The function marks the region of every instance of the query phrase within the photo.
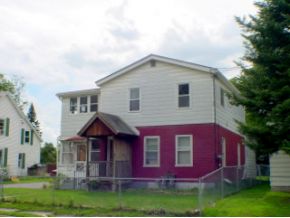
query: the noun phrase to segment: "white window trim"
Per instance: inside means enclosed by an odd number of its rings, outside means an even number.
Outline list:
[[[143,167],[160,167],[160,136],[146,136],[144,137],[143,148]],[[154,165],[146,164],[146,140],[149,139],[157,139],[157,144],[158,142],[157,146],[158,150],[156,151],[158,152],[157,159],[157,164]]]
[[[94,113],[98,112],[99,106],[99,98],[100,96],[96,94],[97,95],[92,94],[94,95],[89,95],[88,98],[88,112],[90,113]],[[93,104],[91,102],[91,97],[93,96],[97,96],[97,103],[93,103]],[[97,110],[95,111],[91,111],[91,105],[97,105],[95,106],[97,106]]]
[[[175,138],[175,167],[192,167],[193,165],[193,136],[191,135],[176,135]],[[177,150],[178,144],[178,138],[180,137],[190,137],[190,155],[191,153],[190,158],[190,163],[188,164],[178,164],[178,154]]]
[[[66,144],[62,144],[61,153],[61,158],[60,156],[61,160],[61,165],[65,165],[66,167],[66,165],[71,166],[69,165],[74,165],[75,160],[74,149],[74,144],[73,142],[69,142],[68,145],[71,146],[71,151],[66,151],[65,153],[63,146],[67,146]],[[64,160],[63,155],[66,154],[72,154],[73,159],[72,163],[64,163]]]
[[[137,113],[141,112],[141,88],[139,87],[132,87],[128,89],[128,112],[133,113]],[[131,111],[130,108],[130,101],[133,100],[138,100],[136,99],[131,99],[131,89],[136,89],[138,88],[139,90],[139,110],[135,110]]]
[[[80,114],[79,107],[79,97],[69,97],[68,100],[69,109],[68,107],[69,111],[69,114],[73,116],[79,114]],[[76,104],[76,112],[74,113],[71,112],[71,98],[76,98],[77,99]]]
[[[78,110],[80,114],[84,114],[89,113],[90,108],[88,107],[90,107],[89,100],[90,100],[89,96],[85,95],[83,96],[79,96],[78,99],[79,97],[79,102],[78,106],[79,106]],[[84,98],[82,97],[86,97],[87,101],[87,103],[85,104],[81,104],[81,98]],[[85,112],[81,112],[81,106],[84,105],[87,107],[87,111]]]
[[[184,110],[191,109],[191,96],[192,98],[191,93],[192,93],[191,90],[191,83],[189,82],[179,82],[181,83],[177,83],[177,89],[175,93],[176,93],[176,106],[178,110]],[[179,91],[179,85],[183,85],[184,84],[188,84],[189,86],[189,95],[188,93],[189,99],[189,106],[187,107],[179,107],[179,96],[180,98]],[[180,96],[184,96],[186,95],[182,95]]]

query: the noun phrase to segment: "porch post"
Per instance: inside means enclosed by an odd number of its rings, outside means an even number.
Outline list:
[[[90,140],[88,137],[86,141],[87,143],[86,142],[87,148],[87,150],[86,148],[87,152],[86,165],[86,177],[89,177],[89,148],[90,142],[89,144]]]

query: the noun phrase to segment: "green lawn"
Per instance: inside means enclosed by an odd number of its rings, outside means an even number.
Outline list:
[[[166,191],[134,190],[122,192],[121,194],[112,192],[95,192],[64,190],[57,190],[53,191],[49,189],[45,189],[37,190],[21,188],[5,188],[4,192],[5,198],[5,204],[14,203],[12,206],[19,204],[26,204],[34,206],[38,205],[42,208],[46,206],[48,210],[52,210],[51,206],[58,206],[58,210],[55,213],[70,214],[76,215],[86,214],[84,215],[95,215],[97,209],[100,214],[117,216],[120,213],[126,216],[162,215],[170,216],[175,215],[183,216],[188,215],[192,215],[197,206],[197,195],[196,191],[186,192]],[[71,208],[68,210],[65,208]],[[92,209],[94,213],[92,214]]]
[[[52,182],[53,180],[52,178],[46,177],[36,177],[29,176],[25,177],[19,177],[18,180],[20,181],[14,181],[8,180],[8,179],[3,181],[2,184],[8,184],[25,183],[29,183],[46,182]]]
[[[269,217],[279,216],[290,217],[290,193],[282,192],[272,192],[268,185],[261,185],[256,187],[242,191],[217,202],[214,207],[210,208],[206,208],[203,212],[204,216],[258,216],[271,216]]]

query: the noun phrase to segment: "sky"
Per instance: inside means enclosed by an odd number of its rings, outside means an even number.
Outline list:
[[[241,30],[235,20],[235,16],[242,17],[257,13],[252,0],[125,0],[12,0],[0,0],[0,70],[8,79],[16,76],[22,79],[26,84],[23,97],[34,104],[43,134],[43,141],[56,143],[58,137],[60,133],[61,103],[56,96],[56,93],[84,89],[95,88],[95,81],[149,54],[156,54],[217,68],[229,79],[240,74],[234,62],[238,60],[244,52]]]

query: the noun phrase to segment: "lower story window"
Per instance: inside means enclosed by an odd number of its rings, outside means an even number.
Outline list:
[[[160,165],[160,138],[157,136],[148,136],[144,138],[144,166],[149,167],[159,167]]]
[[[62,164],[73,164],[73,143],[64,143],[62,146]]]
[[[192,141],[192,135],[177,135],[176,138],[176,166],[191,166],[193,165],[192,154],[192,146],[193,148]]]
[[[25,167],[25,153],[19,153],[18,156],[18,168],[24,169]]]

